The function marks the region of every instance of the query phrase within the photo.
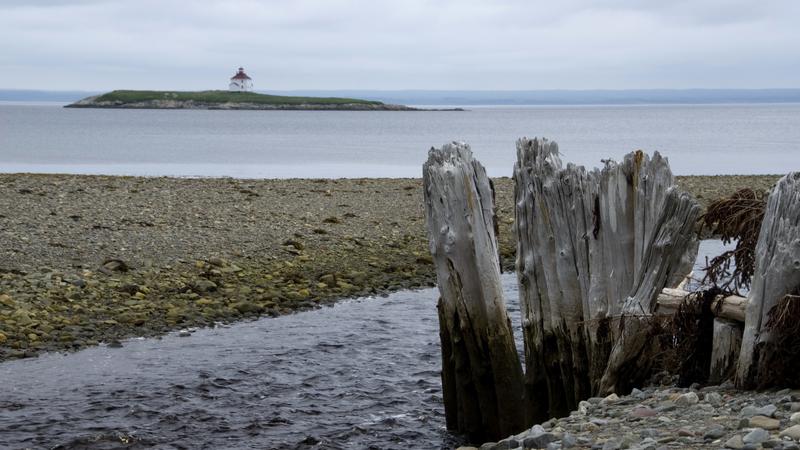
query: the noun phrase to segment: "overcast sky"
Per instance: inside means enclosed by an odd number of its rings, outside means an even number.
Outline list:
[[[244,66],[259,90],[326,89],[533,89],[745,88],[800,87],[800,0],[395,0],[62,0],[0,0],[0,88],[61,90],[158,89],[225,89],[237,66]]]

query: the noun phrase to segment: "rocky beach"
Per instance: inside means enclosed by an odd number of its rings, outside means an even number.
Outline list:
[[[68,351],[102,343],[116,347],[123,339],[265,316],[276,316],[327,305],[340,299],[433,285],[434,277],[424,224],[420,179],[321,179],[253,180],[221,178],[159,178],[58,175],[2,174],[0,178],[0,360],[34,356],[44,351]],[[678,176],[678,183],[705,204],[744,187],[767,190],[777,176]],[[503,266],[512,269],[515,244],[512,236],[513,214],[513,182],[508,178],[495,179]]]
[[[797,443],[800,437],[800,392],[787,389],[760,393],[736,391],[731,384],[688,389],[669,387],[652,387],[641,390],[635,389],[628,395],[591,398],[580,402],[578,409],[567,417],[549,420],[519,434],[495,443],[487,443],[480,446],[480,450],[521,449],[547,449],[588,448],[602,450],[635,449],[642,450],[671,449],[751,449],[770,448],[787,450],[800,448]],[[477,450],[477,447],[462,447],[458,450]]]

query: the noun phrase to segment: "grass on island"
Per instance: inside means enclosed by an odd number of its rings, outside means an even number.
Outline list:
[[[358,104],[381,105],[383,102],[349,98],[321,97],[277,96],[251,92],[209,91],[198,91],[194,92],[184,91],[151,91],[129,90],[116,90],[97,97],[95,102],[112,102],[133,103],[160,100],[191,101],[208,104],[219,103],[245,103],[279,105],[338,104]]]

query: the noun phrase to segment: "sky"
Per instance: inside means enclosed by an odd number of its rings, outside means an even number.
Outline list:
[[[0,89],[82,90],[101,91],[116,89],[225,89],[236,68],[243,65],[258,90],[370,89],[493,90],[745,88],[800,88],[800,0],[791,0],[315,0],[0,0]]]

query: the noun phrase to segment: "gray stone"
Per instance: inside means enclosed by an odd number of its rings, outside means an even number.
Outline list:
[[[717,406],[721,404],[722,402],[722,397],[719,393],[715,392],[708,392],[710,393],[705,394],[704,400],[708,403],[712,405]]]
[[[654,438],[659,437],[661,433],[657,430],[653,428],[647,428],[640,430],[639,434],[639,436],[646,439],[649,438]]]
[[[704,439],[711,440],[715,440],[723,437],[727,433],[726,429],[723,426],[717,425],[708,429],[704,434]]]
[[[655,410],[659,412],[668,412],[673,410],[677,407],[675,402],[671,401],[665,401],[657,404]]]
[[[521,445],[514,439],[506,439],[501,441],[500,441],[495,444],[491,447],[491,450],[509,450],[518,448]]]
[[[552,433],[546,432],[535,434],[536,435],[530,435],[523,440],[523,446],[526,448],[542,449],[547,447],[547,445],[559,439]]]
[[[601,405],[608,404],[612,404],[617,402],[620,400],[619,396],[615,393],[613,393],[602,399],[600,403]]]
[[[658,414],[656,411],[646,406],[637,406],[631,410],[631,416],[636,417],[642,418],[647,417],[652,417]]]
[[[743,417],[749,417],[759,415],[767,417],[772,417],[777,410],[776,406],[772,404],[770,404],[760,407],[750,406],[746,406],[740,410],[740,415]]]
[[[675,401],[675,404],[679,406],[690,406],[698,403],[699,399],[698,395],[694,392],[689,392],[679,396]]]
[[[788,437],[794,440],[800,440],[800,425],[794,425],[782,431],[780,434],[781,437]]]
[[[774,417],[775,412],[778,410],[777,406],[773,404],[769,404],[757,409],[757,413],[758,415],[762,415],[768,417]]]
[[[749,418],[749,427],[760,428],[767,430],[774,430],[780,428],[780,421],[778,420],[763,416],[757,415]]]
[[[742,449],[744,447],[744,443],[742,438],[740,435],[736,435],[726,441],[725,446],[726,448],[738,450]]]
[[[620,442],[613,439],[610,439],[603,444],[602,449],[603,450],[618,450],[622,447],[621,446]]]
[[[748,405],[741,409],[740,414],[740,416],[745,417],[750,417],[756,415],[757,415],[757,408],[754,406]]]
[[[567,449],[569,449],[577,446],[578,443],[576,437],[570,433],[567,432],[562,436],[561,443],[562,448]]]
[[[744,436],[742,440],[744,444],[759,444],[768,440],[769,440],[770,436],[769,432],[763,429],[759,428],[755,428]]]

